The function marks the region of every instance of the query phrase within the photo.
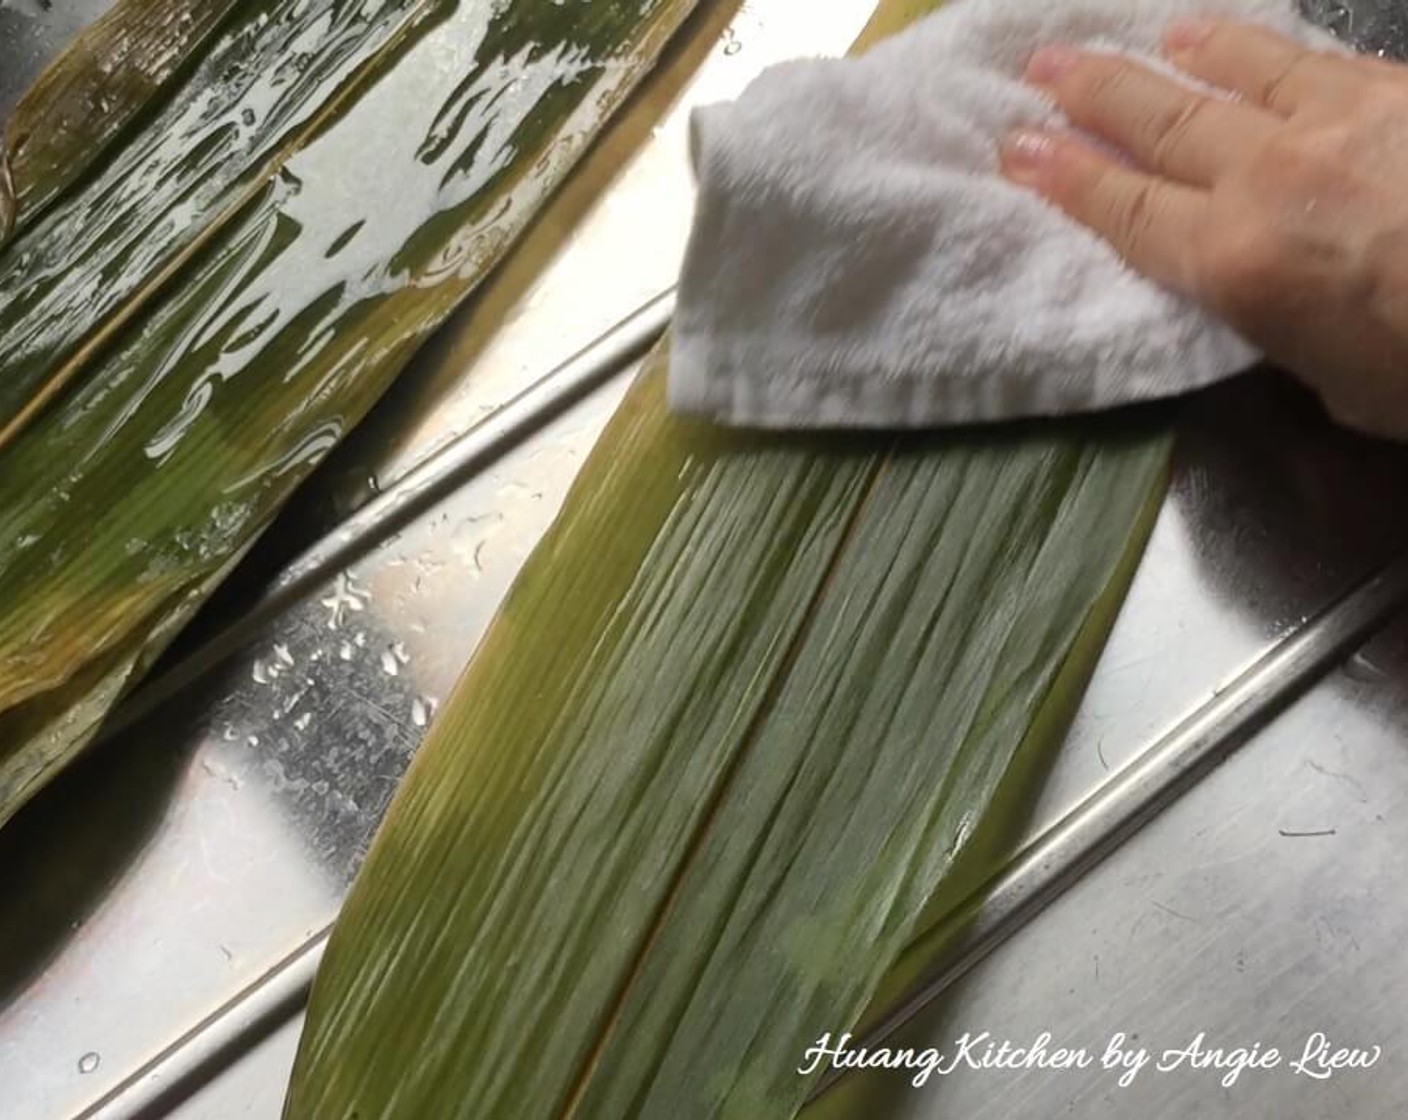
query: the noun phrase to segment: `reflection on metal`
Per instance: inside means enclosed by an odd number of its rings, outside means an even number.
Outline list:
[[[74,1119],[80,1120],[154,1120],[202,1088],[252,1046],[301,1013],[330,932],[325,930],[260,981],[145,1066]]]

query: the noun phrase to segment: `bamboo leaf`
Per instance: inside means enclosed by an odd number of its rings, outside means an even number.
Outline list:
[[[888,456],[767,718],[758,726],[704,839],[680,879],[669,918],[655,931],[597,1061],[577,1115],[595,1117],[692,1115],[791,1116],[812,1087],[797,1071],[802,1056],[819,1036],[849,1029],[872,1003],[886,975],[918,934],[932,903],[981,820],[1004,805],[1016,757],[1024,742],[1046,755],[1052,741],[1027,742],[1029,727],[1049,706],[1069,715],[1080,690],[1052,691],[1084,625],[1130,549],[1142,550],[1141,513],[1162,470],[1162,445],[1111,438],[1093,446],[1063,436],[1028,435],[900,447]],[[1076,669],[1082,687],[1092,661]]]
[[[80,176],[196,54],[235,6],[235,0],[121,0],[83,31],[27,91],[7,121],[1,151],[7,164],[10,223],[0,218],[0,244],[7,239],[12,225],[22,224]]]
[[[730,443],[701,427],[682,440],[664,417],[655,382],[622,408],[579,483],[568,511],[536,554],[541,558],[518,584],[472,666],[451,715],[440,722],[384,836],[415,865],[431,836],[455,888],[434,898],[421,881],[405,903],[428,907],[415,922],[393,909],[354,903],[328,969],[351,987],[305,1042],[312,1073],[294,1085],[290,1116],[383,1115],[393,1097],[406,1115],[551,1115],[560,1106],[691,838],[793,639],[875,468],[870,457],[811,462],[774,447],[721,455]],[[386,1001],[382,968],[404,953],[444,963],[438,948],[461,962],[485,1000],[503,1000],[499,1015],[465,1016],[461,989],[452,1001]],[[385,1030],[356,1030],[353,1022],[374,1009]],[[372,868],[362,881],[374,895],[382,875]],[[449,1035],[428,1048],[431,1020]],[[717,518],[719,503],[739,512],[735,519]],[[395,1066],[409,1074],[401,1084],[386,1075]]]
[[[600,441],[551,532],[530,560],[406,777],[340,918],[317,982],[286,1108],[288,1120],[360,1117],[787,1117],[799,1111],[812,1085],[795,1070],[815,1038],[851,1029],[911,982],[960,927],[967,895],[995,869],[1069,720],[1134,571],[1163,491],[1169,438],[1134,419],[937,436],[772,438],[718,432],[665,415],[661,350]],[[901,2],[878,10],[865,43],[927,6]]]
[[[1162,438],[1110,433],[1097,442],[1063,430],[904,439],[782,439],[723,434],[665,415],[660,354],[587,463],[560,520],[534,555],[406,777],[337,927],[313,996],[287,1117],[789,1116],[809,1087],[794,1068],[816,1035],[855,1023],[893,965],[931,919],[929,907],[980,819],[1008,793],[1021,751],[1050,751],[1028,733],[1049,712],[1070,712],[1099,647],[1080,642],[1100,604],[1116,601],[1141,545],[1167,453]]]
[[[507,6],[487,1],[461,4],[340,119],[330,124],[183,275],[119,347],[0,454],[0,652],[0,821],[4,820],[89,739],[104,712],[173,635],[316,463],[368,410],[416,346],[453,310],[504,253],[691,7],[689,0],[633,0],[562,7],[549,0],[523,0]]]
[[[85,375],[96,351],[137,316],[182,263],[255,200],[273,175],[368,83],[429,18],[456,7],[450,0],[251,0],[215,35],[198,67],[170,91],[164,107],[145,128],[111,153],[93,175],[10,242],[0,257],[0,446],[11,439],[72,379]],[[40,98],[103,79],[100,72],[120,53],[110,40],[87,39],[36,87]],[[42,152],[68,152],[52,121],[45,120]],[[93,34],[127,30],[99,24]],[[29,130],[34,122],[24,116],[18,128]]]

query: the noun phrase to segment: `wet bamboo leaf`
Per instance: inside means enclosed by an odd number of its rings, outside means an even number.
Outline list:
[[[93,347],[139,313],[183,255],[235,217],[272,173],[395,57],[398,48],[433,16],[455,8],[453,0],[251,0],[213,36],[198,67],[168,90],[163,109],[138,133],[111,151],[94,173],[5,246],[0,263],[0,446],[70,380],[87,376]],[[364,157],[340,170],[343,177],[357,176]]]
[[[409,355],[496,263],[691,7],[689,0],[638,0],[561,6],[549,0],[464,3],[417,42],[343,117],[329,124],[182,274],[140,325],[0,456],[0,706],[0,821],[33,793],[91,736],[101,716],[263,528],[293,488],[375,401]]]
[[[1145,510],[1162,471],[1163,445],[1138,439],[1097,442],[1032,435],[898,449],[889,456],[814,612],[772,709],[755,731],[720,807],[674,890],[676,902],[652,936],[593,1069],[577,1116],[791,1116],[802,1104],[814,1081],[797,1075],[802,1055],[819,1036],[851,1028],[874,1001],[888,973],[923,929],[935,897],[987,815],[1010,812],[1021,748],[1047,758],[1056,741],[1029,735],[1050,710],[1070,716],[1094,661],[1068,661],[1130,550],[1143,550]],[[1064,668],[1079,687],[1052,689]]]
[[[122,0],[80,34],[28,90],[6,122],[1,150],[8,165],[9,206],[16,221],[22,224],[80,176],[196,54],[236,5],[235,0]],[[0,244],[8,238],[7,223],[0,216]]]
[[[951,925],[950,912],[996,867],[1072,714],[1136,566],[1163,489],[1168,437],[1132,418],[942,436],[784,438],[722,432],[665,415],[662,350],[603,436],[550,533],[536,550],[408,773],[345,907],[317,982],[286,1108],[287,1119],[414,1116],[543,1118],[788,1117],[800,1110],[814,1082],[795,1071],[817,1036],[852,1028],[922,970]],[[879,10],[868,34],[891,30],[917,7],[904,2]]]
[[[665,416],[659,366],[637,386],[586,466],[558,523],[534,555],[409,772],[344,911],[318,981],[286,1115],[294,1119],[399,1116],[528,1117],[791,1116],[809,1088],[794,1068],[811,1040],[858,1020],[892,966],[932,919],[930,905],[985,814],[1012,792],[1022,753],[1049,753],[1052,737],[1028,735],[1072,710],[1100,645],[1080,640],[1118,601],[1160,488],[1167,444],[1145,432],[1089,438],[1068,429],[900,439],[790,440],[725,434]]]

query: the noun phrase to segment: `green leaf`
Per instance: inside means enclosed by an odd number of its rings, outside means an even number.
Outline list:
[[[107,709],[145,668],[268,523],[300,480],[370,408],[412,352],[499,261],[692,6],[691,0],[620,0],[606,4],[479,0],[458,5],[345,113],[322,130],[181,273],[115,347],[0,453],[0,693],[0,821],[4,820],[90,738]]]
[[[456,7],[445,0],[251,0],[215,33],[194,70],[165,90],[160,111],[126,142],[107,151],[93,171],[7,246],[0,261],[0,446],[10,440],[70,381],[91,376],[93,352],[140,316],[178,266],[202,245],[218,241],[221,230],[256,199],[268,179],[376,76],[427,17]],[[125,4],[91,29],[34,87],[38,110],[72,108],[66,99],[97,83],[123,84],[119,114],[134,114],[140,103],[143,64],[160,72],[176,60],[160,57],[171,47],[159,24],[140,24],[147,34],[139,56],[128,60],[120,47],[134,10]],[[13,156],[19,142],[41,127],[46,138],[37,150],[40,159],[64,159],[73,149],[60,130],[64,121],[22,114],[10,127],[21,135],[8,138],[13,172],[22,173],[33,139]],[[51,195],[61,184],[37,167],[38,179],[15,178],[22,203],[26,192]],[[101,134],[106,121],[90,111],[87,128]]]
[[[77,179],[199,52],[236,5],[235,0],[121,0],[81,33],[24,95],[5,124],[3,146],[8,175],[10,222],[0,218],[0,243],[6,241],[14,224],[28,224],[32,216]]]
[[[811,1087],[794,1070],[820,1033],[850,1029],[880,992],[888,972],[937,919],[932,908],[986,816],[1027,791],[1032,758],[1048,756],[1100,650],[1096,634],[1122,595],[1161,492],[1168,442],[1140,427],[1065,425],[948,435],[768,437],[718,431],[665,414],[662,351],[601,439],[552,530],[534,554],[410,769],[346,905],[316,984],[286,1112],[290,1120],[386,1116],[527,1117],[792,1116]]]

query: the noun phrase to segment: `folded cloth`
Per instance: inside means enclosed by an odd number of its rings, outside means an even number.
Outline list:
[[[1256,361],[1256,352],[1230,329],[1188,301],[1132,273],[1108,245],[1034,195],[1001,179],[997,159],[1002,138],[1019,126],[1067,124],[1049,100],[1020,79],[1034,49],[1059,41],[1155,60],[1165,26],[1181,17],[1212,15],[1261,22],[1322,48],[1331,41],[1296,14],[1294,0],[957,0],[858,58],[791,62],[767,70],[734,102],[701,108],[692,117],[692,154],[698,186],[696,215],[681,279],[672,343],[669,396],[673,408],[735,424],[783,428],[829,426],[926,426],[1087,411],[1180,394],[1237,372]]]

